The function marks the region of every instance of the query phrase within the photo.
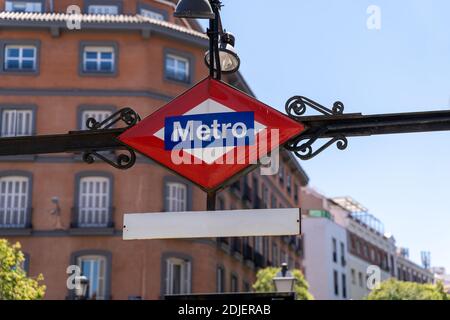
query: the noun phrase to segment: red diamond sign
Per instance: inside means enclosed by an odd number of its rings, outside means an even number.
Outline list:
[[[304,130],[304,126],[263,103],[224,83],[211,78],[207,78],[173,100],[118,137],[121,142],[191,181],[207,191],[211,191],[220,188],[225,182],[249,167],[258,163],[260,159]]]

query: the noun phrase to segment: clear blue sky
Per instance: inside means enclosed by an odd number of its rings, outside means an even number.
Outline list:
[[[365,114],[449,109],[450,93],[450,0],[338,0],[299,0],[259,1],[223,0],[222,18],[224,27],[236,36],[236,46],[242,61],[241,71],[259,99],[279,109],[283,108],[286,100],[294,94],[304,95],[330,107],[335,100],[344,101],[347,112],[361,112]],[[450,132],[443,132],[355,138],[350,139],[348,150],[338,151],[333,147],[312,160],[301,163],[310,177],[312,185],[329,197],[348,195],[360,202],[384,223],[386,231],[393,233],[398,245],[408,247],[413,261],[420,262],[420,250],[431,250],[432,265],[445,266],[450,272],[450,205],[446,202],[450,197]],[[369,30],[365,24],[369,16],[366,12],[369,5],[378,5],[381,10],[381,30]]]

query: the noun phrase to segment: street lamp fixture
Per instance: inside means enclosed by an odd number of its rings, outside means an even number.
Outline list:
[[[220,68],[224,74],[237,72],[240,66],[240,59],[236,52],[234,47],[235,43],[235,37],[230,33],[226,32],[221,34],[220,39],[220,43],[218,48],[219,52]],[[209,69],[211,67],[210,62],[210,51],[207,51],[205,55],[205,62]],[[214,71],[218,71],[216,67],[214,67]]]
[[[181,0],[177,5],[176,9],[173,16],[180,18],[201,19],[215,19],[215,15],[210,4],[208,0]]]
[[[76,277],[76,283],[78,284],[80,284],[75,287],[75,296],[77,300],[86,300],[87,298],[88,289],[89,285],[89,281],[87,277],[83,275]]]
[[[283,263],[281,271],[277,273],[276,277],[272,278],[276,289],[276,292],[280,293],[293,292],[294,290],[294,285],[296,281],[295,277],[293,277],[291,273],[288,269],[287,263]]]

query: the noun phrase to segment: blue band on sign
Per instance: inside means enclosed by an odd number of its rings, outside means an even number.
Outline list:
[[[246,146],[253,145],[255,140],[254,125],[254,112],[230,112],[228,113],[214,113],[169,117],[165,118],[164,140],[165,146],[165,150],[184,149],[213,148],[220,147]]]

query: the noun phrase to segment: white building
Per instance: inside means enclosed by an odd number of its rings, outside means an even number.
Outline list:
[[[434,283],[436,283],[439,281],[441,281],[442,282],[447,293],[450,294],[450,274],[448,274],[446,273],[446,269],[443,267],[434,267],[430,270],[434,275]]]
[[[371,289],[370,285],[373,281],[367,281],[370,276],[370,280],[375,279],[383,281],[396,276],[396,252],[395,239],[390,235],[384,234],[384,227],[382,223],[368,212],[368,210],[354,200],[348,197],[333,198],[334,204],[345,210],[336,211],[335,218],[336,222],[347,230],[348,253],[348,262],[347,269],[349,281],[349,295],[351,299],[362,299],[370,293]],[[377,268],[377,274],[373,274],[373,267]]]
[[[310,287],[310,291],[317,300],[337,300],[348,299],[348,278],[346,269],[347,259],[347,237],[345,229],[333,221],[333,213],[330,211],[329,200],[311,189],[303,190],[302,199],[302,213],[303,211],[302,223],[304,254],[303,262],[305,277],[308,282]]]
[[[421,283],[433,283],[434,277],[433,273],[421,266],[415,263],[409,259],[409,251],[402,248],[398,248],[397,253],[397,279],[404,281],[414,282]]]

